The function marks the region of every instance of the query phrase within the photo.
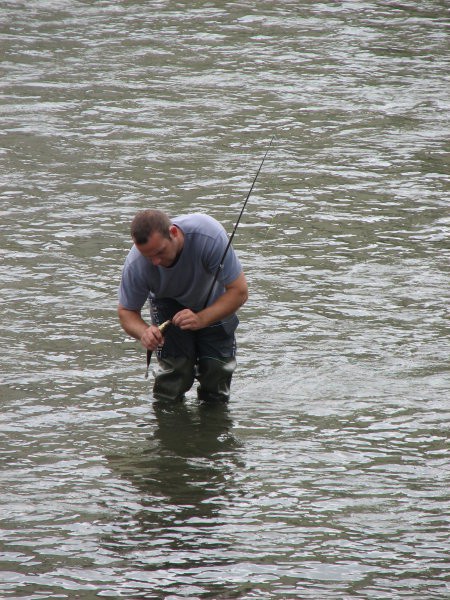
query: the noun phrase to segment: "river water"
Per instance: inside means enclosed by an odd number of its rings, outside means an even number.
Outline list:
[[[0,181],[1,247],[0,269],[2,318],[1,383],[0,594],[1,598],[248,599],[442,599],[450,597],[449,321],[449,86],[448,3],[443,1],[251,1],[2,0],[0,6],[2,48]],[[159,207],[173,215],[206,211],[231,230],[272,135],[275,139],[234,240],[250,285],[250,299],[240,312],[237,368],[229,408],[201,408],[191,394],[182,409],[158,412],[153,409],[143,350],[120,330],[116,316],[116,295],[122,264],[130,245],[128,223],[139,208]]]

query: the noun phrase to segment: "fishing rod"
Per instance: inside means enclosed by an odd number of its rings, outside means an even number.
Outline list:
[[[254,178],[252,184],[245,200],[242,207],[239,215],[232,232],[229,238],[227,245],[223,254],[221,260],[217,269],[206,299],[203,308],[204,309],[207,305],[209,301],[220,272],[224,265],[223,264],[234,237],[242,216],[245,210],[246,206],[254,187],[259,174],[270,149],[272,145],[275,135],[273,135],[268,146]]]
[[[209,301],[220,272],[223,268],[225,259],[232,242],[241,219],[260,172],[275,138],[275,133],[271,139],[251,185],[250,189],[244,202],[225,249],[215,273],[213,280],[204,304],[203,309],[207,307]],[[148,378],[150,363],[152,354],[152,350],[147,350],[147,364],[145,376],[146,380]],[[159,327],[160,331],[163,333],[166,328],[171,324],[171,319],[162,323]]]

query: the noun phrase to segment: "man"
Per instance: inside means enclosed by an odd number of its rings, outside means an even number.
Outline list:
[[[131,234],[134,244],[125,261],[119,293],[118,315],[123,329],[150,351],[157,351],[158,367],[155,374],[153,393],[155,401],[181,401],[197,377],[199,384],[197,394],[200,401],[229,401],[231,377],[236,366],[234,333],[238,324],[236,312],[248,299],[248,289],[244,273],[232,247],[228,249],[223,265],[219,267],[228,242],[226,231],[214,218],[205,215],[191,214],[170,220],[164,212],[156,210],[146,210],[138,212],[131,224]],[[148,298],[150,302],[151,326],[141,317],[141,310]],[[171,323],[163,335],[157,326],[169,319]],[[208,295],[218,269],[219,274],[208,300]]]

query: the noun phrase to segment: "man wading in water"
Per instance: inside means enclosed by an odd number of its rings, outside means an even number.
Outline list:
[[[232,247],[227,248],[228,238],[224,228],[212,217],[196,213],[171,219],[159,210],[145,210],[138,212],[131,224],[131,234],[134,244],[125,261],[119,293],[119,305],[118,312],[121,325],[128,334],[139,340],[148,351],[156,351],[158,366],[156,370],[153,391],[154,401],[182,401],[185,393],[192,387],[195,377],[199,382],[197,394],[200,401],[229,401],[232,374],[236,366],[234,334],[239,321],[235,313],[246,301],[249,295],[246,280],[239,261]],[[151,326],[142,319],[141,310],[148,298],[150,302]],[[157,326],[168,320],[172,321],[163,335]],[[218,276],[209,296],[216,272]]]

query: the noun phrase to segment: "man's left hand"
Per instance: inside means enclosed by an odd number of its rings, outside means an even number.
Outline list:
[[[202,328],[205,326],[199,314],[194,312],[189,309],[183,309],[174,315],[172,319],[172,324],[177,326],[184,330],[197,330]]]

